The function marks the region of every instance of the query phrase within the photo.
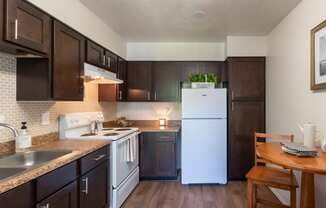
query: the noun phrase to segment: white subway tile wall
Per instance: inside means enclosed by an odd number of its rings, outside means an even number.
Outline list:
[[[29,131],[32,136],[40,135],[58,131],[58,124],[57,120],[59,115],[65,113],[74,112],[103,111],[104,115],[107,120],[114,119],[116,115],[116,103],[98,103],[97,85],[89,83],[85,85],[85,95],[84,102],[55,102],[51,101],[41,102],[16,102],[16,58],[11,55],[0,53],[0,119],[3,115],[5,118],[4,122],[12,125],[19,129],[22,121],[27,121]],[[7,129],[0,128],[0,142],[5,142],[13,139]],[[50,125],[42,126],[41,123],[41,115],[46,112],[50,112]]]

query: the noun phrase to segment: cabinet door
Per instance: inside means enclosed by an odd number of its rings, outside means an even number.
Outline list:
[[[35,205],[35,188],[32,183],[27,183],[25,184],[20,186],[2,194],[0,194],[0,207],[5,206],[3,207],[14,208],[33,208]]]
[[[181,80],[183,81],[188,80],[190,74],[195,73],[211,73],[216,75],[220,81],[226,81],[225,79],[225,75],[223,74],[225,66],[225,62],[207,61],[196,62],[194,61],[190,61],[188,62],[180,62],[182,71],[181,76]]]
[[[231,102],[231,108],[229,114],[229,151],[229,177],[232,179],[244,179],[246,174],[254,164],[254,132],[265,132],[265,106],[264,102],[245,102]]]
[[[265,98],[265,58],[228,58],[228,70],[229,86],[230,98],[233,100],[259,100],[263,101]]]
[[[91,64],[97,66],[101,67],[105,67],[106,66],[105,49],[102,47],[91,41],[87,40],[87,48],[86,61]]]
[[[151,78],[151,74],[152,62],[128,62],[127,72],[127,76],[128,90],[127,97],[128,101],[150,101],[151,99],[151,85],[152,81]]]
[[[119,58],[118,61],[118,66],[117,77],[125,82],[122,84],[118,84],[116,90],[117,88],[117,101],[125,101],[127,97],[127,61],[121,58]]]
[[[118,57],[114,54],[111,52],[106,50],[105,52],[106,62],[106,68],[110,71],[114,73],[117,73],[118,67]]]
[[[140,174],[142,178],[154,179],[171,178],[177,178],[176,161],[176,135],[173,133],[143,133],[141,138],[140,145]]]
[[[83,101],[83,88],[84,90],[83,80],[80,76],[83,74],[85,54],[85,40],[83,36],[66,26],[59,22],[55,21],[54,24],[54,34],[53,57],[53,96],[55,100],[60,100]]]
[[[63,188],[44,200],[42,202],[38,203],[36,207],[39,208],[76,208],[78,207],[77,198],[77,181],[76,181],[72,183]]]
[[[152,83],[153,85],[152,92],[154,100],[155,101],[179,101],[180,99],[180,87],[181,71],[180,66],[181,64],[177,62],[154,62],[153,65],[153,79]]]
[[[51,20],[49,16],[30,4],[25,1],[21,0],[6,0],[6,8],[5,12],[6,18],[5,36],[5,40],[6,40],[19,45],[25,47],[41,52],[45,53],[49,53],[50,43],[50,22]]]
[[[83,176],[81,177],[80,182],[80,208],[90,208],[88,207],[97,208],[106,208],[107,198],[107,165],[106,161]]]

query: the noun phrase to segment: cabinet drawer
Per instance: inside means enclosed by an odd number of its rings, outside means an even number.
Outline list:
[[[0,207],[15,208],[34,208],[35,190],[34,184],[30,182],[22,185],[4,193],[0,195]]]
[[[176,140],[176,134],[172,132],[159,132],[155,133],[155,141],[168,142],[175,142]]]
[[[107,160],[108,156],[108,150],[109,146],[107,146],[89,154],[81,159],[80,165],[81,171],[81,175],[85,174],[88,171],[92,169],[101,163]]]
[[[40,201],[46,197],[57,191],[62,187],[73,181],[77,178],[77,163],[76,161],[69,164],[55,170],[47,174],[36,179],[37,200],[38,201]]]

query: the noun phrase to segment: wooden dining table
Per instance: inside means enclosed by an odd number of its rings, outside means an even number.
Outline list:
[[[326,153],[318,149],[319,155],[316,157],[300,157],[288,154],[282,151],[280,144],[274,143],[265,143],[258,146],[256,150],[258,155],[263,159],[269,162],[283,167],[289,169],[300,171],[302,172],[301,181],[301,195],[300,202],[301,208],[315,208],[315,188],[314,175],[317,174],[326,175]]]

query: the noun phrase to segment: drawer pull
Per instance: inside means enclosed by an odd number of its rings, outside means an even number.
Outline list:
[[[18,19],[15,20],[15,25],[14,38],[16,40],[18,40]]]
[[[40,208],[50,208],[50,204],[48,203],[45,205],[40,206]]]
[[[82,180],[85,184],[85,189],[81,191],[83,192],[81,193],[85,193],[87,196],[88,192],[88,178],[83,179]]]
[[[100,160],[106,156],[107,155],[103,154],[93,159],[96,161],[99,161]]]

